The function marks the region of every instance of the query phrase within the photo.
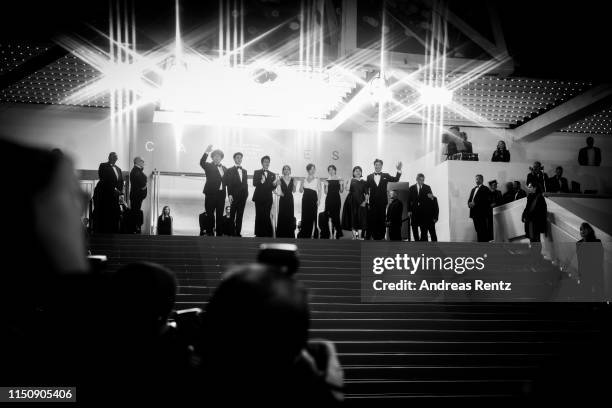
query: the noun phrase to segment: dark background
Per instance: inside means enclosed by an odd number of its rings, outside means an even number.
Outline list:
[[[606,2],[590,0],[567,2],[544,0],[499,0],[493,2],[498,10],[509,50],[516,63],[515,75],[519,76],[561,79],[579,79],[606,80],[609,76],[608,58],[610,50],[610,16]],[[89,23],[99,27],[107,27],[108,1],[92,0],[59,0],[46,2],[16,1],[4,5],[0,18],[0,39],[4,43],[17,40],[44,43],[59,33],[82,33],[86,36],[90,35],[84,23]],[[147,35],[156,32],[161,36],[170,35],[174,28],[174,0],[136,0],[137,26],[140,34],[139,41],[145,42]],[[253,22],[262,31],[266,25],[275,23],[274,19],[281,19],[299,8],[299,1],[261,0],[246,0],[247,9]],[[210,22],[216,22],[218,15],[218,1],[193,1],[181,0],[182,20],[185,30]],[[475,27],[485,14],[481,11],[486,0],[453,0],[449,2],[451,8],[464,17],[473,16]],[[280,16],[271,18],[269,12],[274,9],[280,10]]]

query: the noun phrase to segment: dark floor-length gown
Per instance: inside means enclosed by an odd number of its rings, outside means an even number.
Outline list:
[[[304,188],[303,193],[302,200],[301,229],[298,238],[312,238],[314,233],[314,237],[318,238],[317,225],[318,196],[317,191],[310,188]]]
[[[294,205],[293,190],[294,182],[293,178],[290,179],[289,184],[286,184],[285,180],[281,177],[280,187],[283,194],[279,199],[279,207],[277,221],[276,238],[295,238],[296,222],[294,212]]]
[[[339,238],[343,235],[342,230],[340,219],[341,211],[340,184],[340,180],[327,180],[327,194],[325,200],[325,211],[328,215],[332,222],[332,225],[335,231],[336,237]]]
[[[342,213],[342,228],[348,230],[352,230],[367,229],[367,212],[366,207],[361,205],[365,200],[366,190],[367,188],[365,180],[352,179],[350,184],[348,196],[347,195]]]

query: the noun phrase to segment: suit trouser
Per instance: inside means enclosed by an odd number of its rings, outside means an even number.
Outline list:
[[[377,203],[372,206],[371,210],[372,220],[372,224],[368,223],[368,228],[371,232],[371,238],[375,240],[381,240],[385,238],[386,226],[386,205]]]
[[[255,219],[255,235],[258,237],[273,237],[273,231],[272,224],[270,216],[273,202],[267,200],[265,201],[255,201],[255,208],[256,212]]]
[[[208,235],[214,235],[212,229],[212,225],[215,225],[216,229],[216,235],[219,236],[223,235],[223,216],[225,204],[225,192],[221,190],[213,192],[207,193],[205,195],[205,209],[209,219],[211,228],[208,232]]]
[[[437,242],[437,236],[435,228],[435,224],[432,219],[428,221],[422,222],[420,226],[420,240],[423,241],[428,241],[428,232],[431,237],[431,241],[433,242]]]
[[[401,223],[398,225],[394,225],[390,226],[388,231],[389,233],[389,240],[392,241],[400,241],[402,240],[401,233]]]
[[[142,203],[147,195],[132,195],[131,193],[130,198],[130,202],[131,210],[132,210],[134,214],[142,214],[141,210],[142,204]],[[140,232],[142,224],[142,219],[139,215],[135,221],[136,232]]]
[[[481,216],[472,218],[473,222],[477,235],[477,242],[489,242],[489,233],[488,228],[487,215]]]
[[[134,195],[130,194],[130,208],[134,210],[139,210],[140,212],[142,205],[142,203],[146,197],[146,195]]]
[[[246,196],[238,198],[234,197],[232,203],[230,207],[230,218],[234,223],[234,235],[239,236],[241,235],[241,230],[244,211],[247,197]]]
[[[420,240],[419,225],[419,223],[415,216],[413,215],[410,220],[410,225],[412,232],[413,237],[415,242]]]

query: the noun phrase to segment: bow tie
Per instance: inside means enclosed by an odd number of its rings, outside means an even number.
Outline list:
[[[241,166],[236,166],[237,169],[242,169]]]
[[[379,176],[383,173],[376,173],[375,171],[374,175],[377,175]]]
[[[219,165],[216,166],[220,168],[223,166],[219,164]]]

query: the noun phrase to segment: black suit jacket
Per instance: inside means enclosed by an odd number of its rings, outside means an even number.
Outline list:
[[[429,185],[425,184],[424,183],[419,193],[418,189],[418,185],[414,183],[409,189],[408,210],[413,213],[413,218],[416,220],[423,216],[424,212],[425,206],[430,205],[432,200],[426,196],[431,193],[433,193]]]
[[[548,184],[548,176],[547,174],[543,172],[535,174],[531,172],[527,174],[526,181],[526,185],[530,183],[535,184],[539,184],[543,192],[547,190]]]
[[[588,151],[589,147],[584,147],[580,149],[579,154],[578,161],[580,165],[588,165]],[[596,147],[592,147],[595,151],[594,164],[596,166],[600,166],[601,162],[601,152],[600,148]]]
[[[203,193],[206,194],[214,193],[218,191],[225,193],[226,188],[225,181],[225,176],[227,173],[227,169],[225,166],[221,166],[223,170],[224,176],[222,177],[217,167],[211,162],[207,162],[208,153],[204,153],[200,161],[200,165],[205,172],[206,176],[206,180],[204,188]],[[222,187],[220,190],[220,186]]]
[[[506,204],[510,202],[514,201],[515,192],[513,191],[508,191],[504,193],[502,197],[502,204]]]
[[[261,180],[262,176],[265,170],[261,169],[259,170],[255,170],[253,177],[253,186],[256,188],[253,194],[252,201],[262,202],[263,203],[268,202],[272,202],[273,198],[272,193],[275,188],[274,181],[276,174],[268,170],[266,179],[262,184]]]
[[[386,206],[388,202],[388,198],[387,187],[388,182],[398,182],[402,174],[398,172],[395,177],[394,177],[387,173],[381,173],[381,177],[378,186],[375,181],[373,173],[367,176],[366,185],[367,190],[370,196],[369,201],[370,205],[381,205]]]
[[[144,173],[143,169],[136,166],[134,166],[130,173],[130,196],[133,197],[145,198],[147,194],[147,188],[146,190],[147,181],[147,177]]]
[[[518,200],[523,198],[527,196],[527,193],[522,189],[517,190],[519,191],[515,191],[513,197],[514,197],[513,200]]]
[[[567,179],[564,177],[557,178],[559,177],[555,176],[548,179],[548,186],[547,191],[552,192],[570,193],[569,192],[569,187]]]
[[[99,187],[103,193],[109,194],[114,193],[115,188],[121,192],[123,189],[124,182],[123,178],[122,171],[118,166],[114,166],[119,174],[119,178],[117,175],[111,164],[107,162],[100,164],[98,172],[99,178]]]
[[[235,199],[246,199],[248,195],[248,188],[247,171],[242,168],[240,170],[242,174],[242,182],[241,180],[236,166],[233,166],[228,169],[227,168],[226,177],[227,193]]]
[[[402,202],[398,199],[393,199],[390,203],[387,209],[386,220],[388,226],[393,227],[401,227],[402,221],[403,206]]]
[[[474,207],[470,208],[469,215],[470,218],[476,218],[485,217],[488,215],[490,206],[490,191],[485,185],[481,185],[477,194],[475,195],[476,187],[472,188],[468,201],[468,204],[474,200]]]

